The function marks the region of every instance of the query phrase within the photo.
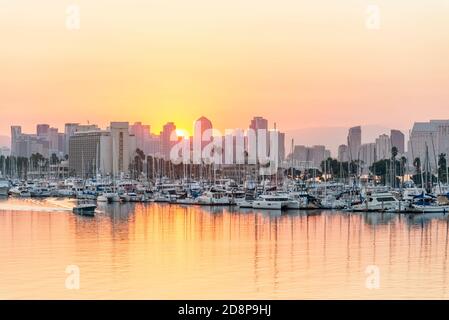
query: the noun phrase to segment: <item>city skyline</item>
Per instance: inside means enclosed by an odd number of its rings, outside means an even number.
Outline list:
[[[286,154],[291,153],[291,140],[294,140],[295,145],[323,145],[331,151],[332,157],[338,158],[338,149],[341,144],[347,144],[347,131],[351,127],[323,127],[305,128],[293,130],[285,130],[277,123],[267,118],[267,125],[268,129],[274,129],[275,125],[281,131],[285,133],[285,142]],[[398,130],[403,133],[406,141],[409,139],[409,132],[416,121],[407,129],[393,128],[373,125],[369,126],[361,125],[363,133],[361,139],[361,143],[364,144],[372,142],[382,134],[390,134],[391,130],[395,131]],[[201,116],[197,116],[189,128],[180,128],[176,122],[168,120],[163,124],[173,123],[179,136],[192,136],[195,129],[195,123]],[[109,120],[103,125],[97,123],[93,124],[79,123],[72,121],[65,123],[61,128],[52,124],[48,124],[49,128],[54,129],[55,127],[62,133],[67,130],[66,125],[74,124],[87,126],[92,125],[102,128],[107,128],[112,120]],[[19,123],[16,124],[22,127],[22,132],[36,135],[39,125],[45,124],[45,121],[39,121],[28,127],[23,126]],[[9,135],[0,136],[0,147],[6,146],[11,147],[10,143],[11,139],[11,126],[9,126]],[[227,129],[233,130],[236,129],[244,129],[249,127],[250,118],[245,121],[246,125],[238,127],[217,128],[213,119],[209,120],[215,125],[213,127],[223,133]],[[163,126],[160,131],[151,124],[147,124],[152,135],[158,135],[163,131]],[[139,121],[134,122],[122,120],[131,124],[142,124],[145,122]],[[257,115],[252,117],[258,117]],[[310,130],[310,133],[306,132]],[[262,116],[261,118],[266,119]]]

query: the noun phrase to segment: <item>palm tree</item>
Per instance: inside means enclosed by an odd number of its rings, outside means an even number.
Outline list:
[[[416,158],[415,158],[413,162],[413,166],[415,167],[415,171],[417,176],[419,179],[421,185],[422,185],[421,176],[421,161],[419,157],[418,157]]]
[[[440,180],[443,180],[445,175],[446,175],[447,164],[446,155],[445,153],[441,153],[440,155],[439,153],[438,167],[439,167],[438,171],[438,175]]]
[[[405,170],[407,162],[407,158],[404,156],[402,156],[400,160],[401,172],[402,182],[402,186],[404,183]]]
[[[392,174],[391,175],[393,187],[394,189],[396,182],[396,158],[398,154],[398,150],[396,146],[393,146],[391,150],[391,157],[392,163],[391,170]]]

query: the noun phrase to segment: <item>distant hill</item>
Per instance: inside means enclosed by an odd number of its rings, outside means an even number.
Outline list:
[[[10,137],[6,136],[1,136],[0,134],[0,147],[5,147],[3,146],[10,147],[11,141],[10,142]]]

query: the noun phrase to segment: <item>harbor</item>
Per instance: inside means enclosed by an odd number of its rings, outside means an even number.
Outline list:
[[[161,179],[154,182],[126,179],[113,181],[99,178],[86,180],[76,179],[67,179],[58,181],[38,180],[24,181],[3,179],[0,183],[0,188],[4,197],[41,199],[42,198],[61,198],[76,199],[79,204],[124,203],[146,203],[150,202],[176,204],[186,206],[227,206],[239,209],[248,208],[254,209],[287,211],[296,210],[318,210],[322,209],[337,210],[348,212],[381,212],[418,214],[435,213],[449,213],[449,187],[444,184],[437,184],[432,187],[430,192],[409,182],[397,188],[381,185],[368,184],[360,185],[352,185],[335,182],[309,182],[285,179],[280,185],[272,183],[268,180],[264,180],[259,183],[249,180],[242,184],[238,184],[231,179],[220,179],[216,181],[190,181]]]

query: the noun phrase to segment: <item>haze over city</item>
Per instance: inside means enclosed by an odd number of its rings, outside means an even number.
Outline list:
[[[359,124],[374,128],[373,137],[394,127],[407,133],[414,121],[446,118],[449,98],[449,46],[447,42],[449,31],[447,16],[449,9],[445,1],[378,1],[381,17],[379,30],[370,30],[365,24],[367,1],[347,1],[344,6],[326,1],[238,1],[214,2],[202,0],[188,1],[111,1],[105,2],[77,1],[81,12],[79,30],[66,30],[66,4],[52,1],[27,2],[19,1],[2,1],[0,12],[0,34],[3,43],[0,55],[0,110],[0,135],[9,136],[10,125],[19,124],[30,133],[37,123],[50,123],[61,130],[65,122],[95,123],[104,127],[111,121],[140,121],[151,124],[154,132],[159,132],[166,121],[174,121],[179,128],[190,129],[194,120],[201,115],[207,115],[218,129],[247,127],[249,119],[255,115],[263,116],[287,133],[300,129],[295,138],[303,138],[305,143],[322,143],[335,150],[348,128]],[[312,128],[330,128],[323,131]]]

